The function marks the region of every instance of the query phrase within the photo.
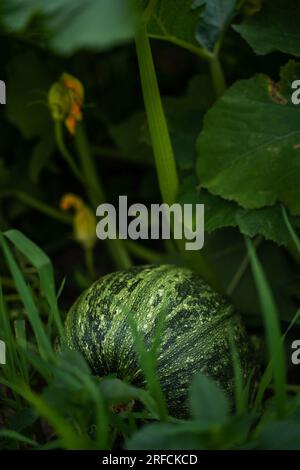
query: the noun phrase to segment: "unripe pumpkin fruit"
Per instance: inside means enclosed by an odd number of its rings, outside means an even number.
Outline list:
[[[247,335],[240,318],[228,300],[208,286],[199,276],[188,269],[171,265],[137,267],[109,274],[99,279],[80,296],[68,313],[65,325],[66,343],[70,348],[81,352],[95,374],[102,376],[113,374],[137,386],[145,387],[145,380],[136,353],[132,331],[126,312],[130,311],[137,328],[147,347],[151,347],[163,306],[166,315],[157,362],[157,371],[170,413],[174,416],[183,417],[188,416],[187,398],[189,386],[194,375],[200,372],[215,379],[231,397],[234,389],[234,376],[230,343],[230,336],[234,342],[238,355],[245,384],[251,371],[251,354]]]

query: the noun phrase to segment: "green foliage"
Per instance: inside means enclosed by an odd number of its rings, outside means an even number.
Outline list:
[[[298,0],[272,0],[271,2],[265,1],[261,10],[254,16],[247,19],[239,25],[233,26],[251,46],[257,54],[266,54],[275,51],[279,51],[299,57],[300,53],[300,35],[298,25],[298,20],[300,12],[300,6]]]
[[[158,0],[149,2],[147,14],[147,30],[149,35],[154,38],[169,41],[189,49],[193,49],[201,54],[202,52],[196,41],[195,34],[196,27],[202,12],[196,8],[192,8],[193,0]]]
[[[300,69],[298,63],[290,62],[281,70],[281,82],[277,85],[266,76],[260,75],[246,81],[237,82],[207,114],[203,130],[198,141],[198,158],[197,170],[201,185],[213,193],[238,203],[245,208],[256,209],[279,202],[283,202],[290,211],[296,215],[300,215],[300,203],[298,185],[300,176],[298,163],[299,123],[299,109],[290,102],[290,90],[291,78],[298,76]],[[218,137],[217,142],[213,139],[216,134]]]
[[[257,235],[263,235],[266,240],[271,240],[281,245],[289,245],[291,240],[291,236],[285,224],[281,208],[279,205],[252,210],[246,209],[233,202],[212,194],[204,189],[197,189],[195,178],[191,178],[186,180],[182,188],[182,193],[179,198],[180,204],[199,204],[201,203],[205,205],[206,224],[205,229],[209,233],[224,227],[238,227],[241,233],[248,236],[253,237]],[[294,223],[298,220],[294,218]]]
[[[3,0],[0,6],[1,78],[7,84],[7,104],[0,107],[0,338],[7,344],[7,364],[0,369],[0,449],[300,449],[299,417],[300,389],[297,380],[298,370],[290,362],[291,338],[299,335],[300,195],[300,107],[291,103],[291,82],[300,79],[299,1],[295,0],[50,0]],[[95,377],[79,354],[65,350],[62,332],[65,313],[79,293],[97,277],[115,269],[143,262],[185,265],[197,271],[230,297],[241,313],[253,338],[256,359],[262,371],[253,375],[254,386],[242,383],[232,343],[235,397],[229,397],[203,374],[192,379],[189,402],[191,413],[189,420],[178,420],[169,415],[155,369],[162,323],[151,348],[147,348],[131,321],[137,353],[147,386],[143,390],[113,376]],[[133,202],[158,203],[167,198],[174,203],[205,203],[205,247],[200,253],[185,252],[179,242],[99,242],[88,254],[75,242],[72,231],[73,215],[61,212],[59,202],[65,193],[74,193],[92,208],[104,201],[115,202],[120,194],[128,194]],[[46,98],[50,87],[65,72],[75,75],[84,85],[83,121],[74,137],[62,126],[54,128]],[[139,59],[133,46],[135,38]]]
[[[201,423],[201,426],[209,428],[213,426],[222,424],[227,421],[229,414],[229,407],[230,407],[228,399],[216,384],[212,380],[207,377],[199,375],[201,376],[196,376],[191,386],[190,395],[190,399],[191,411],[195,419]]]
[[[152,347],[148,351],[131,320],[138,355],[149,387],[148,391],[140,389],[112,377],[102,378],[93,376],[84,360],[78,353],[65,350],[62,342],[60,351],[52,352],[50,360],[38,355],[32,338],[26,338],[25,343],[13,348],[14,334],[8,322],[4,331],[9,351],[14,354],[16,361],[14,367],[5,367],[0,383],[22,398],[23,402],[17,401],[13,417],[1,431],[2,445],[6,448],[17,448],[24,445],[28,448],[103,449],[112,448],[126,436],[127,440],[124,445],[128,449],[195,449],[262,448],[299,449],[297,415],[299,411],[299,394],[294,398],[287,399],[280,422],[272,415],[272,426],[269,417],[255,428],[258,414],[248,410],[248,404],[238,416],[230,413],[228,397],[214,382],[201,374],[193,378],[190,393],[190,406],[192,417],[189,421],[176,420],[165,414],[164,423],[148,423],[152,420],[157,420],[157,411],[162,405],[163,397],[150,385],[156,381],[154,363],[156,359],[164,317],[163,312]],[[281,342],[272,312],[273,307],[267,308],[270,297],[269,289],[265,280],[261,283],[257,277],[267,329],[270,338],[271,356],[275,358],[282,353]],[[46,260],[45,254],[31,242],[18,233],[13,233],[8,236],[22,249],[28,245],[28,257],[40,267]],[[33,292],[29,291],[28,317],[39,344],[40,321],[33,313]],[[39,423],[40,418],[50,424],[54,432],[51,438],[46,434],[40,432]],[[30,387],[20,379],[23,366],[32,376]],[[255,276],[261,276],[261,268],[251,252]],[[16,266],[7,257],[12,274],[16,272]],[[5,306],[2,299],[0,319],[4,320]],[[3,395],[4,402],[9,409],[12,401]],[[281,374],[278,364],[273,373],[275,378]],[[39,395],[33,389],[41,382],[39,378],[43,378],[44,385],[38,386]],[[19,272],[19,280],[24,282],[23,274]],[[4,252],[11,253],[7,246]],[[50,306],[47,313],[51,315]]]
[[[195,165],[196,155],[195,142],[201,128],[202,122],[202,116],[207,108],[213,101],[213,92],[209,78],[205,75],[200,75],[192,78],[187,87],[186,93],[179,97],[166,97],[163,101],[165,111],[168,122],[168,126],[176,160],[179,170],[193,170]],[[146,164],[154,164],[151,146],[151,140],[147,123],[147,119],[144,112],[138,111],[125,121],[110,126],[109,130],[110,134],[119,150],[127,159]],[[206,90],[205,96],[198,92],[202,89]]]
[[[200,45],[206,49],[213,51],[216,42],[227,25],[229,24],[235,10],[236,0],[214,0],[212,1],[207,1],[204,12],[196,32],[196,38]]]
[[[42,30],[47,32],[46,37],[43,38],[50,47],[61,54],[69,54],[80,48],[90,48],[100,50],[121,44],[133,38],[136,21],[134,6],[130,1],[114,0],[94,0],[87,2],[83,0],[55,0],[47,3],[42,0],[33,0],[25,3],[21,0],[14,0],[4,2],[2,22],[7,31],[21,32],[36,19],[40,21]]]

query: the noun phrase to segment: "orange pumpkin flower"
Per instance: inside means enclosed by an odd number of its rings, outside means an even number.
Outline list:
[[[96,241],[96,218],[90,207],[88,207],[80,197],[71,193],[68,193],[63,196],[60,202],[60,208],[65,211],[72,209],[74,210],[73,226],[74,234],[75,239],[85,248],[92,248]]]

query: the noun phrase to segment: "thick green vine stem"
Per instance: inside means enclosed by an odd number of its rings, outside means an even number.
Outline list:
[[[217,98],[221,96],[225,93],[226,87],[223,71],[221,67],[220,62],[218,57],[216,57],[209,62],[210,70]]]
[[[209,62],[211,77],[217,98],[218,97],[222,96],[225,92],[227,88],[224,73],[220,62],[219,55],[220,50],[222,41],[222,37],[216,44],[212,55]]]
[[[160,94],[150,45],[145,23],[142,22],[136,34],[136,46],[142,87],[147,118],[151,137],[161,194],[164,202],[171,206],[176,202],[179,186],[179,182],[173,149],[165,115],[163,108]],[[217,283],[210,267],[207,263],[204,256],[200,251],[194,252],[185,252],[184,240],[176,240],[178,248],[182,254],[183,259],[193,260],[194,269],[201,274],[203,278],[217,289]]]
[[[149,41],[145,25],[143,22],[138,29],[136,36],[136,46],[140,72],[141,81],[146,111],[153,148],[161,193],[164,202],[171,205],[176,201],[176,197],[178,192],[179,182],[174,156],[166,119],[162,104]]]
[[[218,56],[215,56],[209,63],[211,72],[212,80],[216,94],[217,98],[223,95],[226,90],[226,85],[224,76],[223,72]]]

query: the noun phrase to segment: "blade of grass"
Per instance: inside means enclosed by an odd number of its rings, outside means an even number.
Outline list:
[[[32,264],[38,270],[42,291],[46,298],[49,305],[50,311],[59,334],[61,337],[63,333],[63,328],[57,303],[57,298],[55,288],[55,283],[52,263],[48,257],[41,249],[18,230],[9,230],[4,233],[4,235]]]
[[[23,352],[23,351],[27,349],[26,330],[25,320],[15,320],[14,323],[15,334],[16,340],[16,344],[19,349],[21,352],[19,355],[20,359],[20,363],[22,364],[23,375],[26,382],[27,384],[29,381],[29,372],[28,363],[25,359]]]
[[[6,307],[3,296],[2,285],[0,279],[0,329],[1,335],[0,339],[5,341],[6,347],[6,360],[7,366],[5,369],[5,374],[12,378],[18,370],[22,370],[22,367],[20,367],[19,360],[16,350],[15,340],[9,319],[8,313]]]
[[[96,416],[96,431],[97,449],[102,450],[108,449],[109,447],[108,439],[109,435],[109,424],[107,415],[103,399],[97,388],[95,383],[92,381],[90,376],[84,373],[78,368],[69,363],[69,371],[73,373],[77,380],[81,381],[90,394],[91,400],[95,404]]]
[[[4,430],[0,430],[0,437],[9,439],[21,442],[29,445],[33,447],[38,447],[39,445],[38,443],[31,439],[13,430],[7,429],[2,429]]]
[[[157,404],[158,416],[161,421],[165,421],[168,416],[168,412],[165,399],[156,370],[156,365],[157,353],[160,343],[161,335],[166,313],[164,308],[162,306],[162,309],[157,328],[151,348],[148,350],[145,345],[143,339],[140,334],[136,323],[131,312],[124,305],[118,304],[118,307],[122,309],[127,318],[132,334],[137,355],[138,355],[139,361],[146,380],[148,389]]]
[[[3,379],[0,376],[0,383],[9,388],[17,393],[36,409],[41,416],[51,425],[61,439],[62,444],[65,449],[72,450],[86,449],[90,448],[89,442],[88,440],[78,436],[78,434],[68,421],[55,409],[49,406],[45,400],[30,389],[26,384],[21,382],[17,383],[12,383]]]
[[[260,381],[256,397],[254,403],[254,409],[258,409],[260,406],[262,402],[264,394],[266,390],[269,386],[271,382],[272,378],[272,362],[271,360],[265,371],[260,380]],[[292,328],[297,322],[300,317],[300,308],[299,308],[293,318],[289,326],[284,334],[281,339],[283,343],[287,335]]]
[[[281,336],[279,318],[276,305],[265,275],[261,265],[258,259],[252,243],[250,239],[246,238],[246,243],[255,282],[258,293],[265,326],[269,356],[272,362],[271,368],[274,379],[275,391],[275,396],[277,415],[281,418],[285,415],[286,396],[285,386],[286,380],[286,369],[284,348],[282,343]]]
[[[285,208],[282,206],[283,217],[292,240],[296,248],[300,255],[300,242],[299,238],[296,233],[290,221],[287,213]]]
[[[237,414],[240,415],[247,411],[247,403],[245,399],[245,393],[243,381],[242,371],[237,349],[234,340],[232,333],[230,331],[229,337],[229,341],[231,353],[233,369],[234,373],[234,389],[236,409]]]
[[[51,358],[53,354],[52,348],[49,340],[44,330],[43,324],[41,320],[30,289],[27,285],[23,276],[10,250],[6,241],[0,232],[0,244],[8,266],[15,282],[16,288],[19,293],[23,303],[34,332],[35,336],[41,356],[45,358]]]

